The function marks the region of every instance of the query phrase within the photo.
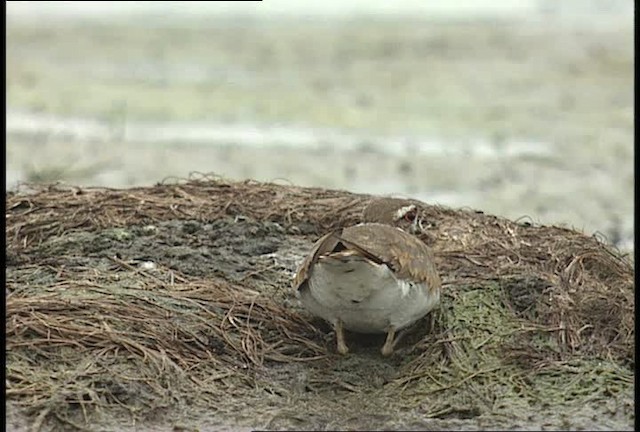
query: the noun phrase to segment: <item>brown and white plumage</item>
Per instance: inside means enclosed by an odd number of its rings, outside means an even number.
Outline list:
[[[430,249],[420,240],[396,227],[379,223],[365,223],[328,233],[317,241],[309,254],[299,267],[293,284],[304,306],[316,315],[332,323],[336,331],[339,352],[346,353],[348,349],[344,341],[343,328],[362,333],[387,332],[387,339],[382,349],[384,355],[392,354],[396,330],[406,327],[427,314],[439,303],[441,284]]]

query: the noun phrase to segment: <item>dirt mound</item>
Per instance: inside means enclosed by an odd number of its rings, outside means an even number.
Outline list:
[[[387,360],[377,353],[382,336],[349,335],[354,354],[337,356],[328,326],[301,310],[289,286],[295,268],[316,238],[330,229],[357,223],[370,196],[338,191],[249,182],[233,183],[203,176],[189,180],[123,190],[67,187],[62,185],[32,186],[7,195],[7,316],[7,397],[9,404],[28,416],[34,427],[116,430],[128,424],[165,425],[176,428],[230,425],[269,428],[400,428],[404,429],[550,427],[580,427],[570,414],[589,405],[597,414],[596,425],[626,428],[633,425],[632,397],[634,366],[634,274],[631,260],[594,238],[572,230],[511,221],[472,210],[457,210],[416,202],[425,225],[421,238],[434,249],[444,284],[442,307],[434,316],[418,323],[399,345],[399,352]],[[550,415],[531,417],[532,410]]]

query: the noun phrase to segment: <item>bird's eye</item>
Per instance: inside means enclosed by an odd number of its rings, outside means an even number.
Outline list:
[[[414,221],[417,215],[417,211],[415,210],[411,210],[404,215],[403,219],[409,222],[410,222]]]

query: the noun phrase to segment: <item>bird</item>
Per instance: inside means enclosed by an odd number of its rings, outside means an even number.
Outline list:
[[[344,330],[360,333],[387,333],[386,339],[380,353],[385,356],[391,355],[397,342],[396,333],[412,324],[430,312],[440,303],[441,279],[436,269],[433,254],[429,247],[417,237],[395,225],[418,226],[416,205],[403,202],[373,201],[363,211],[363,223],[329,232],[316,241],[310,252],[299,266],[294,277],[293,286],[303,306],[313,314],[322,318],[332,325],[336,334],[337,350],[341,355],[349,352],[344,335]]]

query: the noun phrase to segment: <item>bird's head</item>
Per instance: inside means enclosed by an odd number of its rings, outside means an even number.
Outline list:
[[[411,201],[406,199],[392,198],[381,198],[375,199],[368,203],[363,212],[363,221],[366,223],[381,223],[396,226],[412,234],[418,234],[422,232],[421,222],[419,215],[418,207]]]

